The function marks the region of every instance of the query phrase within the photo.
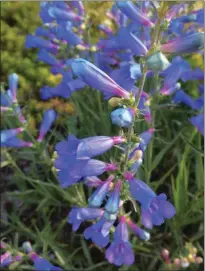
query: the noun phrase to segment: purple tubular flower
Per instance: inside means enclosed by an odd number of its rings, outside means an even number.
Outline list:
[[[1,90],[0,93],[0,101],[1,105],[7,107],[11,106],[12,103],[9,96],[8,97],[8,93],[3,93]]]
[[[41,38],[36,36],[29,35],[26,37],[25,46],[27,48],[38,48],[45,49],[54,54],[56,54],[59,48],[60,47],[56,45],[47,40],[45,40]]]
[[[135,111],[133,109],[129,108],[119,108],[111,112],[111,117],[112,123],[117,125],[121,127],[129,127],[133,124],[134,120]]]
[[[70,44],[74,46],[79,45],[77,44],[81,44],[82,46],[83,42],[82,39],[77,35],[68,27],[66,27],[58,26],[56,33],[56,37],[61,40],[65,40],[66,41]]]
[[[41,124],[40,129],[39,135],[37,141],[41,142],[44,138],[46,134],[49,130],[51,127],[53,123],[56,119],[57,115],[56,111],[52,109],[47,109],[49,110],[46,110],[43,116],[43,119]]]
[[[16,100],[17,89],[19,78],[17,74],[15,73],[13,73],[9,75],[9,89],[11,93],[11,97],[10,97],[12,102],[14,103],[18,100]]]
[[[175,17],[179,12],[182,12],[186,9],[187,5],[188,4],[176,4],[178,5],[173,5],[169,10],[165,16],[166,20],[170,22],[174,16]]]
[[[204,113],[201,114],[197,116],[195,116],[189,119],[189,120],[200,132],[204,137]]]
[[[167,95],[171,95],[181,88],[181,84],[179,83],[175,83],[174,85],[168,88],[167,86],[166,88],[166,84],[160,91],[160,93],[165,96]]]
[[[150,234],[139,227],[138,225],[134,224],[132,220],[129,219],[125,221],[127,222],[127,223],[135,234],[139,237],[138,238],[144,241],[148,241],[150,238]]]
[[[14,257],[9,253],[11,252],[5,252],[4,254],[0,256],[0,267],[5,267],[9,265],[13,262],[14,262]]]
[[[139,147],[143,152],[146,150],[147,146],[152,138],[153,134],[155,130],[154,128],[152,128],[148,129],[148,130],[144,132],[139,135],[140,139],[141,139]]]
[[[56,271],[62,271],[64,270],[59,267],[53,265],[47,260],[39,256],[34,252],[32,252],[29,256],[31,257],[29,258],[33,261],[35,269],[35,270],[39,270]]]
[[[98,187],[104,183],[104,182],[97,177],[95,176],[89,176],[91,177],[87,177],[84,179],[84,183],[89,187]]]
[[[56,159],[54,164],[57,169],[59,170],[57,173],[60,184],[61,187],[64,188],[72,185],[76,183],[83,177],[85,177],[82,172],[89,160],[90,159],[76,159],[75,156],[71,155],[66,155],[65,157],[63,156]],[[95,174],[93,174],[89,176],[93,176]]]
[[[160,194],[160,195],[153,198],[150,204],[150,207],[148,208],[147,209],[142,206],[142,213],[141,211],[142,219],[142,223],[146,228],[151,229],[152,229],[153,225],[159,226],[164,223],[165,219],[169,219],[173,217],[176,213],[176,211],[173,205],[168,201],[167,202],[167,198],[165,194]]]
[[[9,110],[11,109],[9,107],[1,106],[0,107],[0,112],[10,111]]]
[[[129,181],[130,187],[130,192],[133,198],[140,202],[142,210],[142,223],[146,228],[151,229],[153,225],[160,225],[164,223],[164,219],[169,219],[173,217],[175,215],[176,211],[174,207],[171,203],[167,201],[167,198],[165,194],[161,194],[157,196],[148,185],[141,181],[137,179],[134,179]]]
[[[173,102],[176,103],[183,103],[192,108],[192,109],[199,110],[202,108],[203,108],[204,104],[203,99],[197,99],[195,100],[192,98],[182,90],[178,90],[180,91],[176,92],[175,97],[174,95]]]
[[[4,144],[5,143],[10,139],[14,137],[20,133],[25,129],[23,128],[16,128],[12,129],[4,130],[0,132],[1,136],[1,144]]]
[[[70,186],[75,183],[79,181],[82,178],[101,175],[103,172],[108,171],[112,171],[117,169],[116,165],[112,164],[108,164],[104,162],[97,160],[87,158],[89,157],[84,157],[78,160],[76,156],[76,152],[79,142],[80,141],[73,137],[73,144],[70,144],[70,146],[66,146],[66,141],[60,142],[60,144],[56,146],[57,154],[58,152],[59,157],[56,159],[54,164],[57,169],[59,169],[58,176],[60,183],[61,187],[65,187]]]
[[[191,70],[191,67],[189,63],[185,60],[179,56],[176,56],[172,61],[171,65],[164,71],[163,71],[161,75],[164,77],[164,84],[163,91],[165,92],[169,89],[173,87],[177,81],[181,78],[184,73],[186,73],[190,74]]]
[[[94,137],[89,137],[81,140],[81,141],[78,147],[77,156],[78,158],[83,157],[92,157],[103,154],[103,153],[107,151],[115,145],[123,143],[125,140],[123,137],[119,136],[114,137],[102,136],[92,136]]]
[[[103,216],[96,222],[98,223],[94,224],[86,229],[84,232],[84,236],[86,240],[90,239],[97,245],[101,247],[105,247],[109,242],[109,234],[110,230],[113,225],[115,221],[116,220],[106,220],[104,216]]]
[[[113,178],[111,175],[106,182],[103,182],[103,184],[99,186],[89,198],[88,201],[90,207],[100,207],[102,205],[103,201],[107,195],[107,194],[110,189],[110,185],[113,179]]]
[[[56,145],[56,149],[58,153],[58,150],[60,155],[61,153],[65,155],[67,153],[69,154],[70,151],[75,152],[76,156],[78,159],[86,157],[89,158],[102,154],[107,151],[114,146],[114,145],[123,143],[125,140],[123,137],[119,136],[114,137],[102,136],[98,136],[90,137],[83,139],[79,140],[73,136],[71,134],[65,142],[65,140],[60,142]]]
[[[21,111],[21,108],[16,104],[14,108],[15,113],[19,116],[18,117],[22,124],[25,124],[26,122],[26,121]]]
[[[40,50],[38,53],[38,61],[42,61],[50,65],[56,66],[60,66],[60,62],[52,55],[50,54],[45,50]]]
[[[165,53],[190,53],[195,52],[201,49],[203,49],[204,45],[204,33],[202,32],[198,32],[196,33],[184,36],[178,37],[177,39],[169,41],[167,44],[164,44],[160,46],[160,50]]]
[[[204,80],[204,73],[202,69],[199,68],[195,68],[197,69],[188,72],[186,71],[182,73],[181,79],[185,82],[187,82],[189,80]]]
[[[87,220],[91,220],[96,219],[102,216],[104,211],[102,209],[96,208],[79,208],[76,206],[74,206],[70,212],[68,218],[68,223],[72,224],[72,229],[73,231],[77,231],[83,221]]]
[[[105,33],[105,34],[110,35],[114,34],[113,30],[105,25],[103,24],[101,24],[97,27]]]
[[[64,140],[58,143],[57,144],[55,148],[59,156],[74,155],[76,156],[77,151],[80,140],[75,137],[76,136],[70,135],[67,138],[67,140]]]
[[[85,87],[85,83],[83,82],[79,79],[68,79],[68,77],[64,75],[64,76],[60,84],[55,87],[44,86],[40,91],[41,91],[41,97],[43,100],[47,100],[53,97],[57,97],[68,98],[72,95],[73,92],[79,89],[83,89]]]
[[[140,180],[136,179],[133,179],[129,181],[130,188],[130,192],[133,198],[134,198],[141,203],[142,206],[147,209],[148,208],[149,208],[151,202],[154,197],[156,197],[156,195],[148,185]]]
[[[60,21],[70,21],[74,20],[78,21],[82,21],[83,18],[80,16],[71,11],[61,9],[61,8],[54,7],[50,7],[48,10],[48,14],[51,15],[49,16]]]
[[[2,147],[14,147],[18,148],[27,147],[31,147],[34,145],[30,142],[27,142],[22,140],[22,139],[15,137],[13,137],[9,139],[4,143],[3,142]]]
[[[122,182],[120,179],[115,186],[114,190],[113,191],[110,195],[108,200],[105,206],[105,210],[109,213],[111,214],[115,214],[118,211],[120,202],[120,189]]]
[[[145,26],[151,27],[155,26],[154,25],[148,17],[139,9],[130,1],[119,1],[116,3],[118,8],[129,18],[137,23],[138,23]]]
[[[79,14],[82,16],[83,15],[85,11],[83,3],[83,1],[69,1],[69,3],[72,7],[77,9]]]
[[[108,75],[91,63],[83,59],[79,58],[79,59],[74,60],[71,65],[72,70],[75,75],[80,79],[90,86],[99,90],[102,91],[107,99],[113,96],[117,96],[125,98],[129,98],[130,94],[125,90],[118,85],[115,81],[111,79]]]
[[[100,161],[101,160],[90,159],[85,166],[82,171],[82,177],[92,176],[96,176],[100,175],[106,171],[115,171],[117,168],[118,167],[114,164],[110,164]]]
[[[202,95],[204,95],[204,86],[205,85],[201,84],[199,86],[199,93]]]
[[[42,36],[47,38],[51,38],[51,34],[52,35],[49,29],[48,29],[41,27],[37,27],[35,33],[36,36]]]
[[[117,82],[120,86],[129,91],[134,86],[136,79],[137,79],[142,76],[141,75],[140,65],[138,64],[132,64],[127,62],[123,62],[120,64],[120,68],[112,71],[111,74],[111,78]]]
[[[148,53],[148,49],[147,48],[139,38],[134,34],[130,32],[128,28],[127,28],[124,27],[119,30],[117,38],[117,42],[125,49],[130,49],[133,54],[137,56],[143,56],[147,54]]]
[[[108,263],[115,264],[116,266],[127,265],[132,265],[134,262],[134,254],[132,250],[132,246],[128,240],[128,231],[127,226],[124,220],[120,218],[120,222],[117,226],[115,230],[114,236],[114,240],[106,251],[106,255],[105,253],[106,259],[110,262]]]
[[[135,161],[131,166],[130,170],[132,173],[136,173],[142,164],[143,161],[141,160],[143,159],[139,159]]]

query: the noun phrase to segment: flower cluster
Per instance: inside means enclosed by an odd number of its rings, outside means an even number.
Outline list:
[[[23,127],[15,128],[11,129],[7,129],[0,132],[1,136],[1,146],[4,147],[13,147],[17,148],[28,147],[32,147],[34,143],[30,142],[27,142],[17,137],[17,135],[25,130],[27,124],[20,107],[18,104],[17,99],[17,91],[18,81],[19,79],[17,74],[14,73],[9,76],[9,88],[6,92],[0,91],[1,97],[1,112],[5,112],[10,111],[13,115],[18,116],[20,122]],[[56,119],[57,115],[56,111],[52,109],[47,109],[44,113],[41,125],[39,130],[39,134],[37,139],[38,143],[42,141]]]
[[[88,200],[88,206],[74,206],[68,215],[68,223],[72,224],[73,231],[77,231],[83,221],[93,221],[92,225],[85,229],[84,234],[85,239],[90,239],[97,245],[106,249],[105,256],[109,262],[118,266],[133,264],[135,258],[129,238],[129,230],[135,234],[140,240],[147,241],[151,238],[149,230],[164,223],[166,219],[171,219],[176,213],[175,208],[164,193],[156,194],[150,186],[137,177],[138,171],[143,162],[144,153],[155,131],[154,112],[151,107],[156,101],[156,96],[165,96],[174,94],[173,103],[184,103],[195,110],[202,110],[204,104],[203,97],[204,89],[200,83],[199,90],[199,97],[195,101],[181,89],[181,81],[185,82],[189,80],[191,75],[192,80],[203,80],[203,72],[199,69],[193,70],[188,62],[181,55],[197,52],[201,54],[204,45],[202,29],[203,25],[203,10],[199,10],[187,15],[188,4],[177,4],[169,8],[164,0],[160,5],[155,1],[145,1],[141,4],[130,1],[117,1],[106,14],[117,26],[116,33],[105,24],[98,27],[107,35],[107,39],[100,39],[94,46],[88,38],[85,30],[91,23],[91,19],[86,14],[82,1],[41,2],[40,16],[43,23],[42,27],[37,28],[34,35],[28,35],[25,42],[26,48],[39,48],[38,59],[50,65],[52,74],[62,74],[62,81],[55,87],[44,86],[41,90],[41,99],[46,100],[56,97],[69,98],[73,92],[80,90],[87,86],[102,93],[112,109],[110,116],[112,124],[118,126],[120,130],[120,135],[112,136],[101,135],[78,139],[72,134],[56,145],[57,158],[54,163],[57,173],[60,186],[66,188],[81,182],[94,189]],[[14,103],[21,122],[25,123],[20,109],[16,102],[17,76],[13,75],[9,79],[9,89],[6,94],[1,94],[3,98],[2,109],[6,110]],[[45,112],[37,141],[42,141],[56,118],[56,112],[52,109]],[[24,130],[20,128],[2,131],[1,140],[5,146],[20,147],[16,135]],[[128,201],[133,203],[135,199],[141,205],[141,220],[136,224],[124,208]],[[116,161],[102,161],[94,158],[117,146],[122,151]],[[201,111],[199,116],[190,118],[190,122],[194,125],[203,133],[203,115]],[[31,257],[35,264],[50,266],[49,263],[32,252]],[[145,120],[146,130],[137,135],[135,129],[139,120]],[[146,84],[148,80],[156,82],[149,94],[146,90]],[[190,22],[194,23],[187,27]],[[102,179],[98,177],[103,174]]]
[[[7,243],[1,242],[1,249],[7,250],[0,256],[0,267],[5,267],[9,266],[18,262],[21,262],[27,259],[28,259],[33,263],[35,270],[39,270],[58,271],[64,271],[61,268],[53,265],[47,260],[41,257],[32,249],[31,244],[30,242],[24,242],[22,246],[23,251],[24,249],[24,253],[23,253],[20,251],[17,252],[15,256],[13,254],[15,253],[12,253],[10,248],[9,247]],[[26,255],[25,253],[26,251]]]
[[[202,263],[203,263],[203,258],[197,256],[197,249],[190,243],[186,243],[183,253],[181,253],[180,257],[177,257],[173,259],[173,262],[170,258],[170,254],[169,250],[165,249],[162,250],[161,255],[162,258],[166,265],[168,270],[179,270],[182,268],[187,268],[193,265],[198,265]]]

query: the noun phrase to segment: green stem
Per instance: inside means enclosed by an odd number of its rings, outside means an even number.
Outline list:
[[[144,68],[142,70],[142,75],[140,83],[139,90],[137,96],[135,100],[135,104],[134,104],[137,109],[140,99],[144,86],[146,78],[147,72],[147,68],[145,65]]]
[[[147,71],[147,67],[145,65],[142,69],[142,76],[140,82],[139,90],[137,96],[135,100],[135,103],[134,105],[137,109],[140,100],[141,94],[143,90],[146,78]],[[128,129],[128,135],[127,140],[128,138],[127,142],[128,146],[126,151],[125,156],[123,168],[125,170],[127,166],[128,160],[130,149],[130,145],[132,137],[132,136],[134,133],[134,124],[129,128]]]

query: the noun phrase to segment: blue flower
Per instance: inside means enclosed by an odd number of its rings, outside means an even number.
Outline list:
[[[148,53],[148,49],[147,48],[139,38],[127,28],[123,27],[122,29],[121,27],[116,38],[118,43],[125,49],[130,49],[133,54],[137,56],[143,56],[147,54]]]
[[[122,181],[120,179],[115,186],[114,190],[113,191],[110,195],[109,198],[106,203],[105,208],[105,209],[108,213],[113,214],[117,213],[118,209],[119,209],[120,199],[120,189]]]
[[[111,75],[111,78],[117,82],[120,86],[129,91],[131,90],[135,83],[136,79],[140,78],[141,76],[140,64],[132,64],[128,62],[123,62],[120,64],[120,68],[112,71],[110,75]]]
[[[162,89],[161,88],[161,92],[169,92],[169,89],[175,87],[178,80],[185,74],[190,74],[191,70],[191,67],[189,63],[181,57],[179,56],[178,56],[174,58],[173,59],[170,66],[164,71],[160,74],[164,77],[164,85]]]
[[[0,132],[1,136],[1,144],[3,144],[7,142],[10,138],[14,137],[20,133],[25,129],[23,128],[13,128],[15,129],[10,129],[4,130]]]
[[[127,224],[129,225],[132,230],[137,236],[140,239],[144,241],[148,241],[150,238],[150,234],[146,231],[142,229],[130,219],[126,219]]]
[[[131,194],[133,198],[134,198],[141,203],[141,205],[145,208],[149,208],[151,202],[154,197],[156,197],[156,195],[149,186],[145,183],[138,179],[133,179],[129,181],[130,191]]]
[[[36,48],[45,49],[50,52],[54,54],[56,54],[59,48],[59,46],[54,44],[53,43],[49,41],[36,36],[33,36],[29,34],[26,39],[25,43],[25,47],[28,48]]]
[[[190,70],[189,72],[185,71],[182,74],[181,79],[185,82],[187,82],[189,80],[204,80],[204,71],[202,69],[198,68],[194,69],[196,70]]]
[[[107,181],[102,183],[103,184],[99,186],[89,198],[88,201],[89,206],[92,207],[100,207],[102,205],[103,201],[107,195],[109,190],[110,190],[110,186],[113,179],[113,178],[114,177],[110,176]],[[118,205],[119,207],[119,204]]]
[[[12,103],[16,103],[17,102],[16,98],[17,92],[18,83],[19,79],[18,75],[15,73],[13,73],[9,75],[9,92],[11,93],[10,98],[12,102]]]
[[[16,128],[14,129],[10,129],[1,131],[1,146],[4,147],[15,147],[19,148],[24,147],[30,147],[34,145],[30,142],[26,142],[15,136],[17,135],[25,129],[23,128]]]
[[[60,84],[59,84],[55,87],[44,86],[40,91],[41,93],[41,97],[44,101],[45,100],[55,97],[69,98],[75,90],[81,89],[85,87],[85,83],[83,82],[79,79],[72,79],[72,78],[69,73],[63,75],[63,78]]]
[[[5,267],[9,265],[14,262],[14,257],[9,253],[11,252],[5,252],[4,254],[0,256],[0,267]]]
[[[96,136],[85,138],[80,140],[71,135],[67,137],[67,141],[64,140],[60,142],[56,145],[56,149],[59,154],[63,154],[65,155],[66,153],[71,154],[71,152],[76,154],[77,158],[89,157],[89,158],[100,155],[107,151],[115,145],[123,143],[125,140],[123,137],[119,136],[114,137],[104,136]]]
[[[92,136],[94,137],[89,137],[81,140],[78,148],[77,155],[79,157],[92,157],[103,154],[103,153],[107,151],[115,145],[123,143],[125,140],[123,137],[119,136],[114,137],[102,136]]]
[[[121,127],[129,127],[133,124],[134,120],[134,116],[135,112],[130,108],[119,108],[113,111],[112,110],[111,117],[112,123],[117,125]]]
[[[189,120],[200,132],[204,137],[204,113],[203,113],[197,116],[191,117]]]
[[[174,216],[176,212],[174,207],[171,203],[167,201],[167,198],[165,194],[161,194],[158,196],[155,194],[149,186],[140,180],[136,179],[133,179],[129,181],[130,188],[130,192],[133,198],[140,202],[141,206],[142,214],[142,223],[146,228],[150,229],[155,225],[160,225],[165,222],[164,221],[165,219],[169,219],[173,217]]]
[[[47,50],[41,49],[38,53],[38,61],[42,61],[50,65],[56,66],[60,66],[60,63],[58,59],[57,61],[57,58],[46,51]]]
[[[102,216],[96,223],[89,227],[84,231],[84,236],[86,240],[91,239],[97,245],[101,247],[105,247],[109,242],[110,238],[109,239],[109,234],[110,230],[113,225],[115,221],[116,220],[106,220],[105,217]]]
[[[45,111],[43,117],[42,123],[41,123],[39,135],[37,141],[41,142],[44,138],[47,133],[56,119],[57,118],[57,114],[55,110],[51,109],[49,109]]]
[[[56,19],[58,21],[67,21],[71,20],[82,21],[82,17],[78,15],[71,11],[62,9],[57,7],[50,7],[48,10],[48,15],[49,13],[50,17]]]
[[[89,159],[89,157],[87,157],[77,158],[77,149],[79,142],[80,141],[73,137],[72,139],[73,143],[74,144],[70,144],[63,149],[66,142],[67,141],[63,142],[57,146],[56,147],[57,152],[59,156],[55,161],[54,163],[55,167],[60,171],[57,172],[61,187],[66,187],[71,185],[77,182],[82,178],[101,175],[103,172],[108,171],[112,171],[117,169],[116,165],[112,164],[110,164],[97,160],[93,159]]]
[[[180,36],[174,40],[172,40],[165,44],[163,44],[160,46],[160,50],[165,53],[190,53],[195,52],[201,49],[203,49],[204,45],[204,33],[202,32],[196,32],[189,35]]]
[[[142,207],[141,209],[142,223],[146,228],[151,229],[152,229],[153,225],[159,226],[164,223],[165,219],[169,219],[173,217],[176,213],[176,211],[173,205],[168,201],[167,202],[167,198],[165,194],[160,194],[160,195],[153,198],[150,204],[150,207],[148,208],[147,209]]]
[[[102,180],[95,176],[89,176],[91,177],[87,177],[84,179],[84,183],[89,187],[97,187],[103,184],[104,182]]]
[[[113,96],[117,96],[125,98],[129,98],[130,94],[125,90],[122,88],[113,80],[106,74],[101,70],[91,63],[83,59],[79,58],[79,59],[74,60],[71,65],[73,72],[77,77],[90,86],[103,92],[106,98],[107,99]]]
[[[82,16],[83,15],[85,11],[83,3],[83,1],[70,1],[69,4],[71,4],[72,7],[77,9],[79,14]]]
[[[35,269],[35,270],[54,271],[62,271],[64,270],[59,267],[53,265],[47,260],[39,256],[34,252],[33,251],[30,255],[30,259],[33,261]]]
[[[148,17],[130,1],[118,1],[116,4],[119,9],[129,18],[137,23],[142,24],[140,25],[146,26],[153,27],[154,25]]]
[[[62,25],[58,25],[56,29],[56,38],[58,38],[60,40],[64,40],[68,42],[70,44],[74,46],[79,45],[77,44],[82,44],[83,46],[83,42],[81,38],[71,30],[69,25],[68,22],[66,26],[65,24],[64,27]]]
[[[72,230],[75,231],[79,228],[81,223],[86,220],[89,220],[96,219],[102,216],[103,214],[103,210],[98,208],[79,208],[75,206],[74,206],[70,212],[68,218],[68,223],[72,224]]]
[[[195,100],[192,98],[182,90],[178,90],[173,98],[173,102],[176,103],[183,103],[188,106],[192,108],[192,109],[199,110],[202,108],[203,108],[204,104],[203,99],[197,99]]]
[[[134,254],[132,250],[132,246],[128,240],[128,230],[125,221],[121,220],[119,224],[117,226],[115,230],[114,236],[114,240],[106,251],[106,259],[112,264],[116,264],[114,265],[120,266],[124,264],[127,265],[132,265],[134,261]]]

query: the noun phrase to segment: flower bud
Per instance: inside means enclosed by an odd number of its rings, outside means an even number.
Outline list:
[[[174,260],[174,264],[179,267],[181,262],[182,261],[178,258],[175,258]]]
[[[201,257],[196,257],[195,259],[195,263],[199,264],[203,263],[203,258]]]
[[[137,160],[142,159],[143,155],[143,152],[140,150],[136,150],[134,153],[133,157],[132,158],[133,160]]]
[[[194,256],[191,254],[189,254],[188,256],[188,260],[191,264],[192,263],[196,260],[194,260]]]
[[[108,101],[108,104],[112,107],[116,107],[121,103],[122,99],[121,98],[113,97]]]
[[[161,71],[167,69],[170,64],[167,58],[160,52],[155,52],[155,53],[148,57],[147,61],[146,61],[148,69],[149,69],[156,72],[157,71]]]
[[[184,258],[181,259],[181,267],[186,268],[191,264],[188,262],[188,259],[184,257]]]
[[[134,114],[135,112],[130,108],[118,108],[111,113],[111,117],[112,123],[117,125],[121,127],[129,127],[133,124],[134,120]]]

